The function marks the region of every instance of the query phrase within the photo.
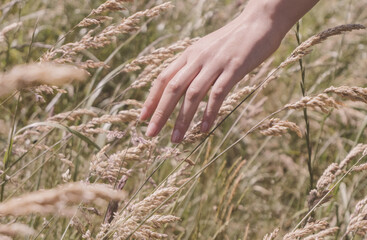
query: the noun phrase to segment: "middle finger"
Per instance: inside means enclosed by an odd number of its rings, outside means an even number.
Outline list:
[[[191,82],[201,70],[201,66],[196,64],[192,64],[190,65],[185,65],[169,82],[164,90],[163,94],[155,111],[151,119],[146,132],[146,136],[152,137],[156,136],[162,128],[172,113],[175,107],[182,96]]]

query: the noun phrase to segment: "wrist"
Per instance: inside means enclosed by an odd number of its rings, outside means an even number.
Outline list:
[[[249,1],[244,11],[239,15],[239,21],[243,21],[245,23],[249,23],[259,21],[267,25],[275,38],[280,42],[286,34],[298,20],[312,8],[319,0],[253,0],[249,0]]]
[[[277,4],[276,5],[277,0],[272,1],[268,1],[250,0],[244,11],[239,15],[238,19],[235,19],[243,26],[252,26],[259,29],[259,31],[263,30],[265,34],[271,35],[272,40],[276,43],[280,43],[293,24],[290,25],[287,20],[286,20],[278,13]]]

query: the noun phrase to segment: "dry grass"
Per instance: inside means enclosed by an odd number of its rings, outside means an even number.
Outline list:
[[[76,210],[68,205],[77,204],[84,202],[92,202],[100,200],[98,199],[107,200],[112,200],[116,201],[124,199],[126,197],[124,193],[115,191],[108,187],[101,184],[95,184],[89,185],[81,183],[69,183],[71,184],[61,185],[54,189],[36,191],[5,202],[0,205],[0,216],[22,216],[36,213],[41,215],[56,214],[71,216],[75,213]]]
[[[293,30],[289,32],[278,51],[239,83],[224,102],[217,120],[218,127],[209,136],[200,132],[200,120],[205,107],[204,101],[182,144],[174,145],[168,140],[175,118],[171,119],[157,138],[145,138],[146,123],[138,121],[141,108],[152,82],[179,54],[202,36],[229,21],[245,6],[246,1],[136,1],[118,0],[96,1],[27,1],[7,0],[0,4],[0,108],[0,143],[3,160],[0,164],[0,239],[267,239],[365,239],[367,232],[366,178],[367,132],[366,51],[367,47],[365,26],[367,22],[366,0],[320,2],[300,23],[298,45]],[[310,176],[319,180],[310,186]]]
[[[29,87],[36,86],[44,84],[54,86],[60,86],[68,84],[74,80],[79,81],[85,80],[88,76],[86,72],[73,66],[53,64],[47,63],[40,63],[42,64],[37,64],[19,65],[4,73],[0,73],[0,96],[9,95],[16,90],[20,90]]]

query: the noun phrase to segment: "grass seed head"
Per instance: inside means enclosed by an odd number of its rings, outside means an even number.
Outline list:
[[[50,63],[38,63],[32,64],[19,65],[13,68],[8,72],[0,73],[0,96],[10,94],[16,90],[20,90],[24,88],[31,87],[44,84],[51,85],[61,86],[69,83],[73,81],[82,81],[86,79],[88,75],[84,70],[68,65],[62,65]]]

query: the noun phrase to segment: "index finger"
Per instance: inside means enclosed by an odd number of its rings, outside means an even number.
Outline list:
[[[201,70],[201,66],[194,64],[189,65],[185,65],[172,79],[167,85],[163,92],[162,96],[155,110],[146,132],[146,136],[153,137],[157,135],[164,125],[173,111],[178,102],[183,95],[187,88],[191,82]]]
[[[143,106],[140,117],[139,116],[140,121],[146,120],[147,119],[152,115],[156,108],[160,100],[164,90],[169,81],[173,78],[180,69],[185,66],[186,62],[186,57],[182,55],[176,60],[167,67],[157,78],[154,82],[150,90],[150,92]]]

